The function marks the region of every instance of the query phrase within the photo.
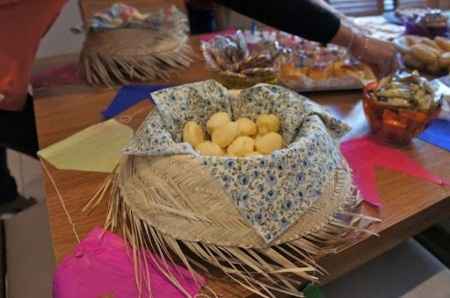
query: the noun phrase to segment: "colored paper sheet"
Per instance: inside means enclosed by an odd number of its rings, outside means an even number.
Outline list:
[[[450,121],[442,119],[436,119],[431,122],[429,126],[419,137],[419,139],[444,149],[450,152]]]
[[[369,137],[362,137],[345,142],[341,144],[341,150],[353,171],[353,181],[360,191],[365,201],[377,207],[381,207],[381,204],[376,184],[375,168],[378,166],[397,171],[440,185],[448,185],[448,183],[439,177],[435,176],[425,169],[416,161],[410,158],[402,152],[400,150],[378,143]]]
[[[115,120],[111,119],[88,128],[62,141],[52,145],[38,152],[39,157],[43,158],[55,167],[62,170],[72,170],[111,173],[118,163],[121,156],[121,151],[127,144],[133,133],[132,129],[127,126],[122,124]]]
[[[305,298],[325,298],[324,294],[323,293],[320,289],[320,288],[315,285],[309,284],[303,291]]]
[[[151,100],[151,93],[156,91],[168,87],[164,85],[128,85],[120,88],[117,93],[115,97],[109,106],[102,112],[103,116],[107,119],[112,118],[125,111],[134,105],[135,105],[141,101],[147,99]]]
[[[183,267],[168,265],[172,273],[176,276],[183,291],[174,286],[159,269],[159,265],[155,262],[163,263],[157,257],[148,252],[146,258],[149,280],[149,284],[151,288],[151,297],[148,293],[147,287],[144,286],[140,295],[137,287],[132,255],[128,246],[119,236],[99,228],[95,228],[75,247],[74,254],[68,256],[58,265],[53,282],[53,293],[52,297],[57,298],[135,298],[140,297],[144,298],[176,298],[195,297],[206,281],[203,277],[196,276],[196,282],[190,273]]]
[[[204,42],[207,42],[216,37],[216,36],[223,35],[225,36],[232,35],[235,33],[236,33],[236,29],[232,28],[231,28],[229,29],[228,29],[221,31],[210,33],[199,35],[199,39]]]

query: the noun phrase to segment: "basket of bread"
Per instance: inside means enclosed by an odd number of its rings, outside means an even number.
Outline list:
[[[208,276],[225,275],[258,295],[275,297],[280,293],[302,296],[301,289],[305,281],[316,281],[324,272],[316,262],[317,258],[346,246],[365,228],[360,227],[362,215],[357,211],[361,200],[352,182],[351,173],[339,149],[339,139],[349,128],[318,105],[297,93],[276,85],[260,84],[234,93],[212,80],[165,89],[152,94],[156,108],[151,111],[124,151],[124,156],[115,174],[108,223],[109,228],[122,234],[130,243],[138,260],[141,249],[145,248],[158,252],[161,257],[160,269],[180,288],[176,275],[163,262],[181,262],[195,277],[197,272]]]
[[[435,75],[446,73],[450,72],[450,40],[444,37],[436,37],[433,39],[412,35],[407,35],[395,40],[395,43],[402,55],[405,65],[411,68],[426,72]]]

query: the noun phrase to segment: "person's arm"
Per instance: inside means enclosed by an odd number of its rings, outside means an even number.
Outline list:
[[[372,66],[377,75],[381,77],[389,73],[395,69],[395,57],[396,51],[392,43],[385,42],[368,37],[364,33],[354,29],[351,24],[340,19],[346,19],[344,15],[333,8],[322,0],[269,0],[265,1],[261,0],[246,1],[236,0],[216,0],[216,2],[225,6],[237,12],[259,21],[265,24],[309,40],[317,41],[323,44],[332,43],[349,49],[353,56]]]
[[[339,17],[313,0],[275,0],[271,1],[255,0],[250,1],[234,0],[217,0],[216,2],[225,6],[239,13],[259,21],[267,25],[298,36],[325,44],[331,41],[339,29],[341,23]]]
[[[44,0],[36,1],[14,0],[0,0],[0,16],[2,29],[0,31],[0,40],[3,41],[0,47],[0,110],[21,110],[25,103],[28,93],[28,86],[30,82],[32,64],[41,38],[46,32],[57,16],[66,0]]]

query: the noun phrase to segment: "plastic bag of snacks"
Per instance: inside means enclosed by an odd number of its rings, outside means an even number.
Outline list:
[[[215,77],[219,81],[229,88],[242,88],[249,87],[258,83],[275,83],[277,79],[278,67],[277,61],[288,51],[280,45],[276,40],[264,38],[260,38],[257,40],[249,40],[249,36],[238,30],[236,33],[230,36],[218,36],[207,42],[202,42],[201,48],[208,67]]]

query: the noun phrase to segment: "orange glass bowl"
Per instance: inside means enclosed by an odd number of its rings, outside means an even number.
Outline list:
[[[410,144],[412,139],[422,132],[426,128],[430,121],[438,115],[441,107],[441,103],[434,107],[428,111],[415,111],[410,109],[378,103],[372,96],[376,96],[370,91],[375,91],[378,86],[378,82],[372,82],[365,86],[364,91],[364,96],[363,107],[371,129],[371,132],[378,138],[385,142],[400,145],[406,145]]]

